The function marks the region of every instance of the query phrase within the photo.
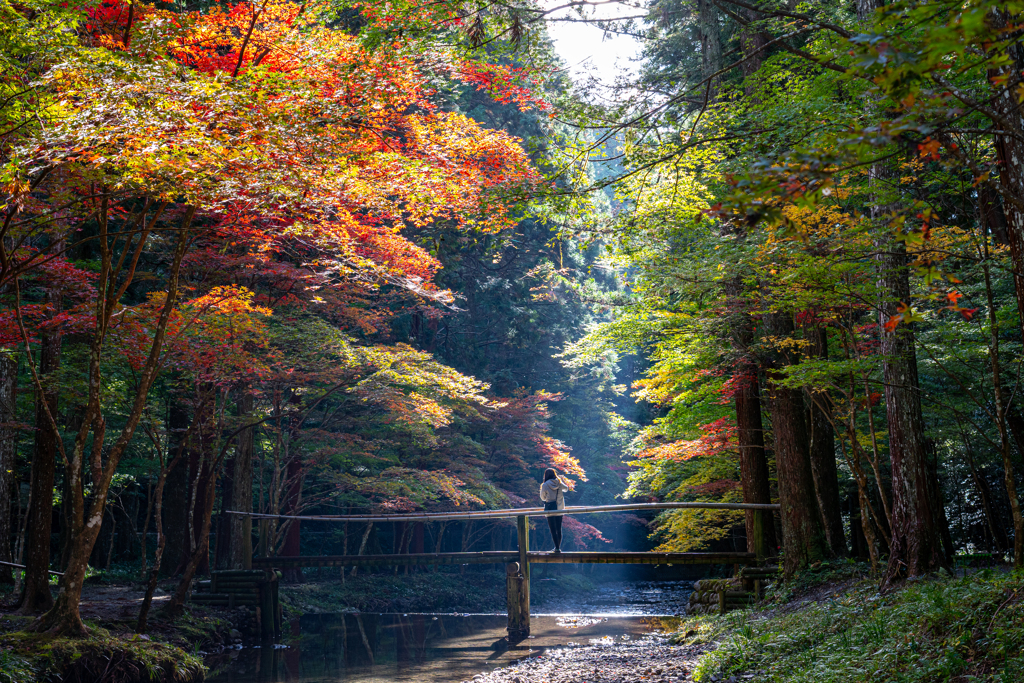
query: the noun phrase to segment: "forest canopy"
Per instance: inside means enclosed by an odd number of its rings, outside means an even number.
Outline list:
[[[571,81],[543,29],[556,10],[537,3],[165,2],[0,0],[0,539],[0,561],[25,563],[18,604],[42,632],[84,633],[77,606],[88,567],[133,562],[148,584],[140,632],[159,576],[180,577],[169,612],[181,611],[196,575],[243,566],[254,554],[294,556],[314,546],[300,515],[530,507],[543,469],[555,467],[570,480],[574,502],[667,501],[781,503],[781,513],[764,535],[790,574],[826,558],[863,556],[888,584],[948,567],[958,552],[990,551],[1024,565],[1024,520],[1018,495],[1024,439],[1018,387],[1024,327],[1024,55],[1019,2],[651,0],[600,21],[601,28],[637,37],[640,68],[609,87]],[[676,509],[653,518],[565,519],[575,549],[638,544],[673,551],[755,547],[751,514]],[[509,523],[376,527],[356,522],[316,533],[319,554],[512,547]],[[46,573],[55,566],[64,574],[55,600]],[[569,3],[587,21],[587,3]]]

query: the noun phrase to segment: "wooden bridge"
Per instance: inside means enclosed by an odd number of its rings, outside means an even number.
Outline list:
[[[515,518],[517,523],[518,550],[504,551],[322,556],[261,557],[251,559],[251,569],[278,570],[305,567],[431,565],[507,564],[508,631],[511,637],[523,637],[529,634],[530,612],[530,565],[535,563],[562,564],[617,564],[696,565],[700,564],[759,565],[767,558],[763,530],[771,521],[771,512],[781,509],[779,505],[767,504],[694,503],[640,503],[636,504],[568,507],[557,511],[546,511],[542,508],[526,508],[462,512],[379,515],[326,515],[292,516],[231,512],[257,519],[283,519],[340,522],[417,522]],[[537,552],[529,550],[529,517],[669,509],[715,509],[753,511],[755,552],[695,552],[673,553],[651,552]]]

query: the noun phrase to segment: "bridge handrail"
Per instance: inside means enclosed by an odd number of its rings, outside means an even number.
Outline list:
[[[251,513],[226,510],[224,513],[251,517],[255,519],[274,519],[343,522],[406,522],[446,521],[513,518],[521,516],[542,517],[570,514],[594,514],[612,512],[683,509],[746,510],[758,510],[775,511],[781,509],[779,504],[718,503],[708,502],[669,502],[667,503],[639,503],[616,505],[590,506],[574,506],[555,511],[545,511],[542,507],[435,513],[371,514],[363,515],[279,515],[263,513]]]

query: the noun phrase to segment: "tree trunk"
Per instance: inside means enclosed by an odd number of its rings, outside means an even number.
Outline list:
[[[204,458],[204,464],[210,473],[204,480],[201,498],[204,506],[200,513],[200,522],[198,526],[198,541],[184,569],[175,593],[163,611],[168,617],[175,618],[182,613],[185,601],[188,599],[194,577],[200,572],[202,567],[209,567],[209,543],[216,484],[216,473],[219,463],[212,463]]]
[[[867,21],[871,19],[874,13],[881,6],[879,0],[856,0],[856,7],[858,18],[862,21]]]
[[[229,568],[230,556],[230,539],[231,519],[234,515],[226,514],[226,512],[233,509],[233,483],[235,475],[235,461],[233,457],[225,463],[225,473],[221,490],[221,510],[217,520],[217,528],[215,548],[215,558],[214,567],[221,570]]]
[[[18,611],[22,614],[33,614],[48,611],[54,604],[49,582],[54,484],[60,435],[55,430],[52,421],[57,418],[58,392],[55,374],[60,368],[61,336],[55,333],[40,334],[40,351],[38,373],[43,392],[37,396],[36,405],[34,452],[32,463],[32,503],[29,513],[28,535],[31,540],[27,545],[25,578]],[[47,296],[51,316],[60,312],[62,295],[55,289],[49,289]]]
[[[934,498],[935,493],[930,485],[918,377],[914,332],[912,326],[901,321],[893,327],[889,321],[898,319],[898,305],[909,302],[910,296],[908,257],[903,243],[890,239],[879,254],[880,329],[884,392],[889,433],[893,502],[889,561],[885,579],[886,586],[904,578],[924,575],[949,564],[943,550],[940,525],[942,501]]]
[[[725,289],[730,320],[729,326],[732,346],[739,357],[735,364],[734,377],[735,388],[734,393],[741,486],[744,503],[771,504],[770,476],[765,446],[758,369],[756,361],[751,354],[750,348],[754,334],[753,323],[746,301],[742,295],[743,283],[738,276],[726,283]],[[778,552],[779,544],[774,524],[763,524],[764,546],[773,555]],[[744,514],[748,552],[755,552],[756,546],[754,535],[754,511],[748,511]]]
[[[188,518],[188,507],[184,502],[188,500],[188,488],[189,472],[183,458],[189,457],[184,454],[189,445],[184,440],[191,438],[189,430],[190,418],[187,406],[181,396],[171,396],[168,419],[168,429],[174,438],[169,450],[176,453],[181,451],[183,460],[179,465],[168,472],[163,497],[175,503],[162,510],[162,534],[164,538],[165,546],[162,556],[161,567],[166,575],[172,575],[184,564],[183,551],[187,546]]]
[[[210,398],[214,389],[207,384],[198,389],[193,418],[197,427],[191,430],[191,437],[187,445],[188,476],[187,481],[186,527],[178,565],[174,571],[175,576],[184,573],[202,540],[202,520],[208,505],[212,505],[213,501],[207,499],[208,484],[215,475],[210,472],[213,455],[211,451],[215,437],[214,433],[213,402]],[[200,558],[197,569],[200,574],[209,572],[209,557]]]
[[[990,335],[989,350],[997,428],[1000,438],[1000,448],[1004,469],[1004,481],[1010,506],[1014,532],[1014,568],[1021,569],[1024,565],[1024,516],[1017,490],[1015,470],[1011,455],[1011,444],[1006,415],[1006,403],[1003,391],[1000,355],[999,325],[989,267],[986,260],[984,267]],[[986,258],[988,250],[986,245]]]
[[[235,474],[231,483],[232,489],[232,509],[241,512],[251,512],[253,492],[253,450],[255,427],[250,427],[238,435],[234,466]],[[235,569],[251,569],[252,547],[252,517],[230,514],[230,549],[229,566]],[[253,394],[247,389],[243,389],[238,399],[238,413],[242,420],[251,420],[254,401]]]
[[[155,513],[154,523],[157,536],[157,544],[153,564],[148,577],[146,591],[136,625],[136,633],[141,634],[145,633],[147,629],[148,616],[152,603],[152,599],[156,589],[164,551],[167,544],[166,536],[163,532],[162,512],[163,508],[163,497],[169,471],[173,471],[177,464],[177,458],[171,462],[168,470],[160,472],[154,494],[153,506]]]
[[[735,401],[738,445],[740,460],[741,485],[744,503],[771,504],[769,472],[764,441],[764,432],[758,379],[756,368],[749,368],[739,381],[743,384],[736,390]],[[779,546],[774,524],[763,524],[764,546],[771,555],[777,553]],[[747,545],[747,552],[755,552],[756,546],[754,535],[754,513],[749,511],[745,514]]]
[[[788,576],[814,562],[829,556],[815,494],[814,480],[810,462],[802,395],[798,390],[780,385],[784,376],[780,369],[791,361],[782,352],[767,374],[770,412],[771,416],[783,530],[783,544],[785,555],[784,571]],[[779,338],[788,338],[793,332],[792,320],[787,312],[766,313],[766,322],[772,335]]]
[[[301,459],[298,455],[294,455],[289,459],[286,471],[286,480],[288,488],[284,508],[284,515],[297,515],[301,513],[301,500],[303,477],[303,471]],[[300,520],[292,519],[287,527],[281,553],[282,557],[294,557],[299,556],[301,551]],[[285,570],[284,577],[290,582],[299,583],[303,581],[302,569],[297,568]]]
[[[702,56],[702,79],[711,79],[705,87],[708,104],[717,98],[721,82],[721,76],[712,78],[722,67],[722,52],[719,31],[719,23],[718,10],[711,0],[698,0],[699,8],[699,26]]]
[[[89,343],[87,380],[88,394],[86,413],[68,461],[67,475],[71,479],[74,531],[68,565],[59,584],[58,596],[52,608],[29,626],[28,630],[56,635],[86,635],[88,631],[82,621],[79,606],[88,560],[97,538],[110,486],[122,457],[132,440],[146,406],[149,392],[160,371],[163,345],[171,315],[177,300],[179,271],[191,237],[190,227],[195,211],[194,207],[186,207],[167,277],[167,291],[157,321],[152,327],[153,336],[145,362],[138,372],[135,393],[128,411],[123,414],[124,424],[113,443],[105,450],[106,423],[102,411],[102,361],[106,335],[118,303],[133,280],[135,265],[151,228],[158,219],[165,205],[161,205],[139,234],[135,254],[128,270],[122,271],[123,258],[116,266],[108,230],[108,201],[105,195],[100,198],[98,215],[99,231],[96,242],[100,252],[99,287],[95,305],[95,326]],[[91,474],[91,502],[86,515],[85,499],[79,494],[87,467]],[[135,225],[144,222],[152,203],[147,200],[139,213]],[[91,452],[87,461],[85,447],[90,432],[93,437]]]
[[[749,353],[754,334],[753,323],[744,294],[741,275],[737,275],[725,283],[728,310],[731,317],[730,332],[734,349],[741,356],[734,373],[738,384],[735,394],[738,449],[740,456],[741,483],[744,503],[771,503],[770,478],[765,447],[759,383],[759,362]],[[741,66],[746,96],[757,104],[752,76],[762,65],[765,55],[762,49],[769,38],[745,25],[740,38],[745,59]],[[715,41],[705,44],[704,37],[711,38],[712,24],[717,28],[717,8],[712,8],[710,0],[703,0],[709,7],[701,9],[703,67],[705,71],[713,68],[715,59],[721,62],[721,45],[717,44],[717,56]],[[775,554],[780,545],[773,520],[772,524],[763,524],[764,546]],[[754,513],[750,511],[744,513],[748,552],[755,552]],[[745,239],[743,228],[727,225],[726,230],[735,231],[737,239]],[[745,14],[749,19],[756,20],[758,12],[746,9]]]
[[[980,497],[983,511],[993,544],[993,550],[1000,551],[1005,551],[1009,546],[1006,534],[996,518],[991,502],[991,494],[987,483],[978,471],[970,447],[965,452],[973,481]]]
[[[373,528],[373,522],[369,522],[366,526],[356,555],[360,555],[364,554],[370,534]],[[351,576],[354,577],[357,575],[358,566],[353,566],[351,572]]]
[[[848,552],[841,514],[841,507],[835,447],[835,436],[831,418],[831,402],[827,392],[815,392],[811,391],[808,424],[810,428],[809,445],[810,462],[819,510],[828,545],[834,557],[845,556]],[[828,345],[827,332],[821,325],[808,325],[805,330],[810,346],[810,356],[828,360]]]
[[[11,496],[15,478],[18,433],[14,425],[16,416],[17,358],[13,352],[5,349],[0,349],[0,561],[9,563],[13,562],[11,541],[12,535]],[[13,567],[0,565],[0,583],[10,584],[14,582]]]
[[[1024,334],[1024,117],[1017,94],[1022,86],[1022,70],[1024,66],[1024,46],[1019,41],[1009,47],[1008,63],[989,71],[989,81],[997,91],[992,105],[999,112],[999,120],[992,123],[997,132],[994,139],[1000,179],[1000,189],[1010,201],[1004,201],[1007,240],[1010,248],[1020,328]],[[1006,423],[997,376],[996,399],[1004,465],[1004,481],[1009,495],[1014,527],[1014,566],[1018,569],[1024,566],[1024,515],[1016,492],[1015,475],[1007,444]],[[1012,24],[1019,23],[1020,18],[1000,9],[991,13],[990,20],[996,29],[1008,29]],[[999,365],[997,356],[993,362]]]

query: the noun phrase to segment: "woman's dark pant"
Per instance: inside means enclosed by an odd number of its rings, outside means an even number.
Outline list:
[[[556,549],[560,549],[562,538],[562,515],[556,516],[547,516],[547,520],[554,544]],[[544,507],[545,511],[553,510],[557,510],[557,502],[547,502]]]

